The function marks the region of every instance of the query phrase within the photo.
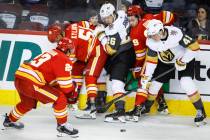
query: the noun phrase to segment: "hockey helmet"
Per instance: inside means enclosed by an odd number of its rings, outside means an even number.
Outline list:
[[[102,19],[109,16],[114,14],[115,10],[114,4],[113,6],[111,3],[105,3],[105,5],[104,3],[100,9],[100,16]]]
[[[65,53],[68,53],[66,52],[71,51],[71,53],[74,52],[75,48],[75,46],[72,40],[66,37],[63,38],[59,41],[56,49],[57,49]]]
[[[152,36],[160,33],[161,30],[165,30],[164,29],[163,23],[159,20],[153,19],[151,20],[149,20],[145,31],[144,34],[147,38],[147,36]]]
[[[51,26],[48,28],[48,40],[53,43],[57,41],[58,36],[61,35],[62,29],[60,25],[56,24]]]

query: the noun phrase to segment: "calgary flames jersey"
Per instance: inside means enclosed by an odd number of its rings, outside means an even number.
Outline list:
[[[75,51],[75,58],[78,60],[85,62],[87,62],[88,58],[94,53],[93,49],[94,50],[96,46],[100,45],[100,43],[98,39],[93,35],[92,29],[81,26],[79,25],[82,23],[75,23],[68,26],[65,31],[65,37],[71,38],[73,41],[76,48]]]
[[[79,24],[77,25],[84,27],[84,28],[88,28],[93,30],[97,27],[93,25],[89,22],[87,21],[81,21],[77,23]]]
[[[165,25],[172,25],[174,21],[174,17],[173,13],[172,13],[168,11],[163,11],[158,14],[152,15],[154,14],[147,14],[142,18],[144,19],[139,20],[137,26],[133,27],[131,27],[130,36],[133,43],[136,55],[136,62],[135,67],[142,67],[142,65],[143,65],[146,53],[146,38],[144,34],[144,32],[146,29],[147,24],[148,20],[153,19],[161,20],[164,24]]]
[[[60,88],[62,92],[66,93],[70,93],[74,88],[71,78],[72,63],[66,55],[62,52],[58,50],[54,49],[53,50],[46,52],[36,57],[29,63],[25,63],[20,66],[14,75],[22,79],[27,79],[33,82],[34,84],[39,85],[44,85],[48,84],[53,86],[54,85],[59,85]]]

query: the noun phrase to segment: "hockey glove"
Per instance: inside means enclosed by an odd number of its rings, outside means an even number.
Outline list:
[[[141,79],[141,83],[142,89],[143,89],[147,90],[149,87],[151,83],[150,80],[152,79],[148,76],[142,76]]]
[[[74,89],[73,91],[66,95],[68,104],[75,104],[77,101],[79,95],[77,91],[78,90],[78,86],[77,86],[76,82],[73,81]]]
[[[181,59],[177,59],[175,63],[175,66],[178,71],[182,71],[186,69],[186,63],[182,62]]]

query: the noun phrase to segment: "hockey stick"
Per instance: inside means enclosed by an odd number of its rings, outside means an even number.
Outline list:
[[[100,109],[103,113],[107,111],[112,105],[114,103],[120,99],[130,94],[138,89],[139,88],[134,88],[136,89],[133,89],[118,97],[110,101],[100,108],[97,108],[91,111],[90,113],[93,113]],[[167,71],[165,71],[165,72],[150,80],[150,82],[154,81],[160,78],[173,71],[174,69],[175,71],[175,67],[172,68]]]

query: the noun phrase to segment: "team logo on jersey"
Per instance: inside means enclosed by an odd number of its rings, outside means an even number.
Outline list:
[[[170,62],[174,59],[175,55],[173,54],[171,50],[165,50],[167,51],[159,52],[159,55],[162,61],[166,62]]]
[[[71,72],[72,68],[73,67],[69,64],[65,64],[65,71],[67,72]]]

